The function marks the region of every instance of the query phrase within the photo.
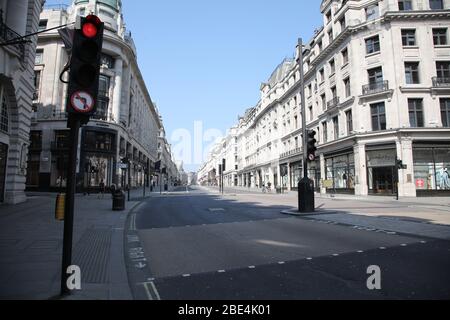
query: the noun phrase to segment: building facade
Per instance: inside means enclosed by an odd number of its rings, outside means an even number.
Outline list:
[[[32,111],[32,97],[34,92],[33,79],[33,74],[37,36],[27,37],[21,40],[19,37],[35,33],[38,29],[39,17],[44,1],[28,0],[0,0],[0,58],[1,62],[0,67],[0,203],[16,204],[26,200],[25,192],[25,185],[27,169],[27,155],[29,144],[30,122]]]
[[[133,187],[142,186],[151,172],[158,157],[157,147],[159,134],[162,128],[162,121],[157,109],[151,99],[137,62],[137,52],[130,32],[125,29],[120,0],[75,0],[70,7],[46,7],[40,17],[39,28],[44,30],[74,22],[78,16],[84,16],[92,13],[98,15],[105,24],[102,63],[100,74],[97,112],[80,132],[80,144],[78,152],[77,179],[78,190],[96,190],[103,182],[106,186]],[[39,34],[34,70],[35,92],[28,162],[27,189],[32,190],[57,190],[66,186],[68,147],[67,115],[65,111],[67,85],[60,81],[60,75],[69,58],[62,39],[57,29]]]
[[[274,186],[295,190],[302,175],[302,116],[306,116],[307,128],[316,131],[319,142],[317,160],[309,165],[309,178],[314,180],[317,191],[323,193],[346,193],[360,195],[383,195],[397,193],[406,197],[450,194],[450,42],[450,0],[379,0],[323,0],[320,9],[323,15],[323,24],[306,44],[303,61],[306,114],[301,115],[300,72],[296,59],[282,61],[267,83],[261,84],[261,100],[242,117],[238,125],[238,181],[229,185],[248,187],[259,187],[269,182]],[[396,170],[396,159],[407,165],[405,170]]]

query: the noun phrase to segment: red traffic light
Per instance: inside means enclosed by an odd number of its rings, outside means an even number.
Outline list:
[[[96,16],[94,15],[90,15],[86,17],[86,22],[83,24],[82,29],[83,35],[88,38],[93,38],[97,36],[99,29],[99,25],[101,24],[101,20]]]

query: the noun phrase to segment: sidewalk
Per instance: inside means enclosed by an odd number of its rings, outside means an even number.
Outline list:
[[[62,256],[63,222],[59,222],[54,219],[56,194],[40,194],[33,193],[26,203],[13,206],[0,205],[0,299],[28,299],[35,300],[57,298],[60,290],[61,264]],[[113,212],[111,194],[106,194],[103,199],[98,199],[98,195],[83,196],[78,194],[75,199],[74,233],[72,263],[81,267],[82,289],[66,299],[95,300],[123,300],[132,299],[124,259],[124,228],[128,213],[140,202],[135,200],[142,195],[142,189],[132,190],[132,201],[126,203],[126,210],[122,212]]]

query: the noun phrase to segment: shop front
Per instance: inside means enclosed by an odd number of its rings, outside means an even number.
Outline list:
[[[298,185],[303,176],[303,170],[302,161],[297,161],[299,162],[291,163],[290,166],[290,188],[295,191],[298,190]]]
[[[354,153],[346,153],[348,154],[332,155],[334,156],[325,157],[325,161],[326,179],[327,180],[332,182],[331,187],[327,188],[327,193],[355,194],[355,168]]]
[[[6,175],[6,168],[8,153],[8,145],[4,144],[5,143],[0,143],[0,203],[4,202],[5,191]]]
[[[368,184],[369,194],[376,195],[392,195],[397,192],[398,170],[396,170],[396,162],[397,154],[394,144],[392,147],[380,149],[368,149],[366,153],[367,159]]]
[[[446,195],[450,197],[450,144],[444,145],[431,145],[415,144],[413,148],[414,170],[414,181],[418,196]]]
[[[116,148],[115,144],[117,134],[114,131],[105,129],[100,131],[99,129],[91,130],[88,128],[83,131],[81,157],[81,162],[80,173],[82,173],[82,185],[84,190],[89,190],[94,191],[98,190],[103,183],[108,189],[114,182],[114,177],[116,173]]]

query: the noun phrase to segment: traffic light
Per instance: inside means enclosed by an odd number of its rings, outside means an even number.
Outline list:
[[[317,140],[315,139],[316,133],[316,132],[312,130],[307,130],[307,157],[310,162],[314,161],[316,158],[317,145],[316,147]]]
[[[404,165],[402,160],[397,159],[396,162],[396,166],[398,170],[405,170],[407,169],[407,165]]]
[[[97,100],[99,84],[99,78],[101,59],[101,55],[103,40],[104,23],[95,15],[90,15],[81,19],[80,28],[75,30],[73,38],[73,45],[70,66],[67,102],[66,111],[70,114],[83,116],[87,118],[95,113],[97,108]]]

